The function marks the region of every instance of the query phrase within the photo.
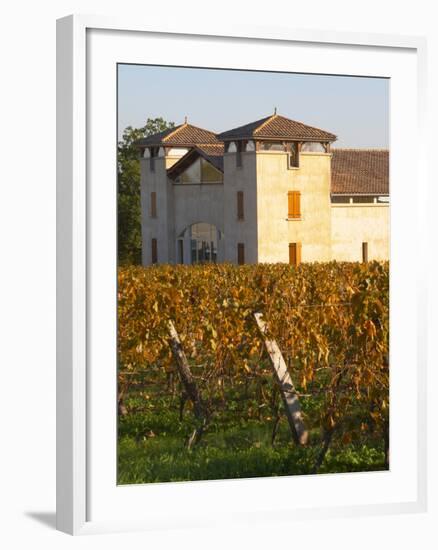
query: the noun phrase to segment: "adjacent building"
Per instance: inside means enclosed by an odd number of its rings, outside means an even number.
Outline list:
[[[141,156],[142,264],[167,263],[229,262],[233,263],[282,262],[297,264],[301,262],[389,260],[389,155],[387,150],[369,149],[340,149],[331,146],[336,139],[334,134],[275,114],[219,134],[185,123],[138,141]]]

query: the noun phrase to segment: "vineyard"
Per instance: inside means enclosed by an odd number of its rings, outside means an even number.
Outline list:
[[[296,268],[283,264],[233,266],[228,264],[184,266],[122,267],[118,274],[119,433],[118,483],[132,483],[375,470],[388,469],[389,462],[389,263],[333,263],[303,264]],[[274,342],[280,351],[292,383],[294,403],[298,403],[306,437],[299,441],[286,412],[283,389],[274,375],[274,363],[268,352],[267,340]],[[259,313],[266,324],[263,335],[254,315]]]

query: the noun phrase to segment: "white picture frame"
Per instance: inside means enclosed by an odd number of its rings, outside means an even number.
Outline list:
[[[198,27],[180,29],[177,24],[154,28],[143,22],[100,17],[75,15],[58,20],[57,33],[57,528],[67,533],[76,534],[191,525],[208,525],[225,521],[252,521],[284,519],[293,513],[294,518],[341,516],[425,511],[426,503],[426,277],[425,271],[426,196],[424,119],[425,115],[425,40],[415,37],[340,33],[321,31],[301,31],[284,28]],[[109,487],[115,460],[115,338],[114,295],[115,281],[114,249],[115,207],[115,155],[116,133],[112,133],[116,120],[104,115],[115,108],[115,89],[106,87],[108,97],[100,98],[98,110],[93,93],[114,82],[115,62],[143,62],[138,47],[142,40],[159,40],[164,47],[161,56],[152,48],[145,50],[148,63],[180,65],[186,47],[186,65],[201,66],[195,58],[193,44],[199,43],[211,53],[220,42],[224,59],[238,44],[243,50],[296,47],[312,56],[312,48],[334,48],[342,62],[334,60],[326,72],[343,75],[353,50],[357,69],[353,74],[391,76],[389,66],[394,63],[394,88],[391,116],[391,180],[398,177],[403,185],[410,177],[412,195],[409,201],[401,193],[392,200],[392,232],[397,232],[397,239],[391,238],[391,296],[410,293],[404,306],[412,322],[401,326],[396,310],[391,320],[397,340],[391,339],[391,362],[400,365],[391,382],[391,438],[397,439],[403,424],[414,436],[406,449],[407,461],[388,472],[363,474],[362,487],[381,487],[381,498],[362,497],[353,486],[360,477],[344,479],[349,474],[333,476],[309,476],[291,481],[287,478],[158,484],[153,486]],[[274,506],[271,497],[279,493],[280,485],[294,482],[294,490],[311,492],[308,502],[281,501]],[[407,151],[398,136],[408,123],[412,137],[410,146],[415,158],[409,166],[401,166]],[[346,485],[344,497],[332,505],[316,496],[318,491],[332,492],[336,484]],[[109,177],[112,182],[105,191],[93,184],[99,174]],[[400,240],[415,246],[414,261],[408,262]],[[195,505],[198,499],[211,505],[212,517]],[[240,514],[227,505],[227,499],[236,500],[236,506],[247,506]],[[410,234],[402,225],[410,203]],[[96,324],[99,317],[110,321],[96,333]],[[104,251],[101,246],[104,229],[110,241]],[[393,278],[392,274],[397,264],[403,268],[403,274]],[[401,482],[397,475],[407,477],[398,494],[394,487]],[[405,83],[397,80],[402,68],[409,78]],[[318,72],[317,65],[309,62],[305,72]],[[165,45],[167,40],[178,45],[178,53]],[[130,503],[143,512],[131,516]],[[400,119],[403,103],[409,108],[404,114],[408,121]],[[257,502],[261,493],[269,504],[262,506]],[[179,516],[177,508],[182,502],[189,503]],[[106,162],[109,167],[107,173],[99,172]],[[405,395],[409,376],[412,390]],[[97,56],[106,56],[102,63],[96,64]],[[107,448],[108,462],[100,460]],[[236,67],[242,67],[242,60],[236,58]],[[102,391],[96,394],[97,380]],[[276,66],[282,62],[278,55]]]

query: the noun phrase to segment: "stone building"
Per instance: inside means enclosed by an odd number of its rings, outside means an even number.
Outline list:
[[[337,139],[334,134],[276,114],[219,134],[185,123],[138,141],[141,157],[142,264],[165,263],[230,262],[234,263],[279,262],[350,261],[389,260],[389,155],[387,150],[367,149],[340,149],[330,146]]]

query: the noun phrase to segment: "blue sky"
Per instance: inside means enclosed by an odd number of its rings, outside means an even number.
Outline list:
[[[140,65],[119,65],[118,80],[119,122],[119,138],[126,126],[141,127],[148,118],[162,117],[179,125],[186,115],[190,123],[215,132],[223,131],[258,119],[273,113],[275,106],[279,114],[334,133],[339,137],[334,146],[355,147],[389,147],[389,83],[388,79],[282,73],[144,66]]]

